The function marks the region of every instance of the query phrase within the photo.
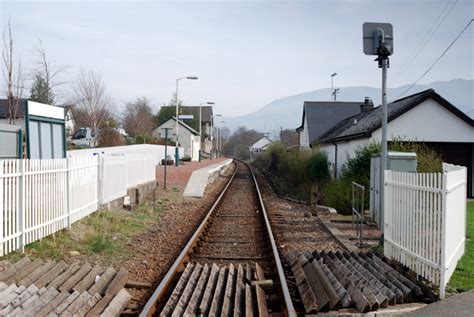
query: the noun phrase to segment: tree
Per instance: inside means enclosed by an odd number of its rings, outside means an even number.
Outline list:
[[[249,159],[249,147],[259,139],[265,135],[254,130],[249,130],[242,126],[237,128],[230,138],[227,141],[224,145],[223,150],[224,155],[238,158],[243,159]]]
[[[106,126],[101,129],[101,130],[98,141],[98,146],[101,147],[110,147],[123,145],[125,144],[124,139],[120,133],[114,128]]]
[[[3,76],[6,84],[5,91],[7,98],[7,115],[9,124],[15,124],[16,119],[18,116],[18,111],[21,106],[21,101],[23,96],[24,86],[24,80],[21,62],[19,57],[15,68],[14,55],[14,39],[12,34],[11,21],[9,20],[7,25],[4,30],[3,35],[3,47],[2,51],[3,67]]]
[[[49,87],[47,81],[38,73],[37,73],[34,78],[30,93],[30,100],[46,104],[53,104],[54,102],[54,97],[51,90],[51,87]]]
[[[31,99],[40,102],[48,104],[54,104],[56,100],[56,94],[54,90],[65,82],[59,81],[59,78],[62,73],[66,71],[67,66],[61,66],[57,65],[47,57],[46,51],[40,38],[38,40],[38,44],[35,48],[34,53],[36,57],[35,63],[35,67],[33,71],[33,84],[31,88]]]
[[[280,142],[287,147],[298,145],[298,133],[293,129],[286,129],[280,131]]]
[[[92,71],[86,71],[82,70],[77,79],[74,85],[74,94],[76,101],[73,103],[75,104],[74,115],[76,122],[80,127],[90,127],[97,134],[104,123],[112,117],[111,112],[113,105],[111,98],[106,93],[106,87],[100,74]]]
[[[179,114],[192,115],[194,116],[192,120],[185,120],[185,123],[195,130],[199,132],[199,107],[188,107],[183,104],[182,101],[179,101]],[[176,117],[176,110],[175,103],[174,99],[169,102],[167,106],[162,106],[159,111],[155,117],[155,123],[157,127],[164,122],[172,117]]]
[[[130,136],[135,138],[135,143],[138,137],[142,137],[144,144],[147,138],[150,138],[152,133],[155,126],[152,112],[152,108],[148,99],[144,97],[138,98],[135,101],[126,103],[122,121],[123,127]]]

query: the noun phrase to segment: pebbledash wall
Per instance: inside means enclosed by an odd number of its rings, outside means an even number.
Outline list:
[[[80,154],[75,151],[69,157],[62,159],[34,160],[26,159],[0,160],[0,256],[4,255],[16,250],[23,251],[26,244],[33,242],[65,228],[70,228],[72,223],[83,218],[97,210],[103,205],[118,199],[127,195],[127,190],[140,184],[156,182],[156,166],[161,157],[161,149],[152,146],[137,146],[121,147],[121,149],[109,148],[103,148],[96,154],[97,150],[81,150]]]

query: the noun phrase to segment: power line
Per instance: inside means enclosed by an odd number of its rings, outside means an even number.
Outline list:
[[[427,74],[428,74],[441,59],[449,50],[454,44],[462,35],[472,23],[474,19],[471,19],[463,29],[450,44],[445,50],[435,61],[416,81],[412,84],[402,93],[398,96],[396,97],[398,98],[402,96],[412,88]]]
[[[445,14],[446,11],[452,2],[448,1],[443,9],[424,36],[422,40],[415,49],[412,53],[408,59],[408,61],[400,70],[394,77],[393,83],[395,83],[411,64],[421,52],[423,49],[429,42],[432,37],[436,32],[451,12],[456,5],[459,0],[455,0],[447,13]]]

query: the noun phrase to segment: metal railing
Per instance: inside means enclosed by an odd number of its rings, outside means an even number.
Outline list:
[[[363,221],[364,199],[365,187],[355,182],[352,182],[352,229],[356,229],[356,236],[359,240],[359,246],[362,246],[362,237]]]

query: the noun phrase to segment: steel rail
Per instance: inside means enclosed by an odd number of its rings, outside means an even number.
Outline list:
[[[208,222],[232,183],[238,170],[238,164],[232,176],[204,219],[185,246],[175,261],[146,304],[139,316],[144,317],[152,316],[156,311],[156,304],[164,297],[178,272],[178,269],[183,267],[184,262],[188,259],[188,254],[198,241],[200,236],[208,224]],[[274,259],[277,269],[278,276],[282,290],[288,317],[296,317],[297,315],[293,305],[281,262],[269,220],[255,175],[251,167],[247,163],[234,159],[234,161],[238,161],[246,165],[250,170],[262,212],[263,213],[267,231],[271,246]]]
[[[271,226],[264,203],[257,181],[254,173],[252,169],[249,164],[243,162],[249,169],[252,175],[260,204],[264,218],[272,249],[275,263],[276,264],[278,276],[280,281],[285,303],[287,309],[287,313],[289,317],[296,317],[297,315],[293,305],[283,269],[280,259],[279,253],[276,244],[271,227]]]
[[[152,316],[156,310],[156,305],[159,301],[166,293],[174,278],[178,272],[178,269],[183,266],[185,260],[187,260],[189,251],[194,247],[200,235],[208,224],[208,221],[221,201],[231,184],[238,170],[238,165],[236,165],[235,171],[223,190],[214,203],[206,216],[178,256],[175,261],[146,304],[139,316],[139,317]]]

